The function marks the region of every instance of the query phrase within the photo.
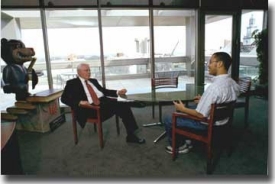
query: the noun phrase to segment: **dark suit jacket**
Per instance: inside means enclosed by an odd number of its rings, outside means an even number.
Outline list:
[[[76,113],[76,118],[78,122],[82,128],[85,126],[86,121],[88,117],[91,113],[91,109],[88,109],[79,107],[79,102],[82,101],[86,101],[88,100],[83,86],[80,79],[78,78],[73,78],[75,79],[68,80],[64,89],[63,93],[61,97],[61,102],[71,107]],[[103,96],[117,97],[117,91],[104,88],[100,85],[96,79],[89,79],[90,82],[99,90],[105,95]]]

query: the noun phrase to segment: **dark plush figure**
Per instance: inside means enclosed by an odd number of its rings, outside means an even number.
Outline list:
[[[4,61],[8,64],[4,67],[2,75],[3,89],[5,93],[15,93],[17,101],[25,101],[28,96],[30,95],[28,91],[28,81],[32,79],[32,88],[33,90],[38,82],[38,77],[36,73],[32,68],[36,60],[33,56],[35,55],[33,48],[26,48],[23,42],[19,40],[12,40],[14,39],[8,40],[2,37],[1,42],[1,56]],[[27,69],[23,64],[28,61],[32,61]]]

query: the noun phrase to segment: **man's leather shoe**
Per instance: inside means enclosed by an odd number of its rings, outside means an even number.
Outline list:
[[[137,136],[133,135],[128,135],[126,138],[126,142],[131,143],[136,143],[141,144],[145,143],[145,139],[139,138]]]

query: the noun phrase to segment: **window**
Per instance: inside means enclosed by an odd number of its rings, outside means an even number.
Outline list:
[[[252,77],[252,79],[256,79],[258,75],[258,67],[259,63],[257,59],[256,47],[254,43],[254,38],[252,37],[252,33],[256,30],[261,31],[263,28],[263,11],[254,11],[244,10],[242,11],[241,24],[241,37],[240,35],[241,46],[239,72],[239,77],[248,76]]]
[[[47,26],[50,57],[52,68],[52,74],[55,88],[63,88],[67,80],[76,76],[76,66],[80,63],[87,63],[90,65],[92,73],[92,77],[95,77],[97,71],[96,70],[100,64],[99,37],[98,29],[98,25],[97,10],[85,10],[46,10],[46,16]]]
[[[218,15],[212,14],[214,15],[206,15],[205,18],[205,34],[204,32],[205,38],[205,58],[204,62],[205,68],[205,84],[207,84],[211,83],[211,79],[212,77],[208,72],[208,61],[209,61],[212,54],[216,52],[225,52],[229,54],[230,56],[232,53],[232,28],[233,22],[232,15]],[[229,68],[229,73],[231,72]]]
[[[115,10],[109,9],[101,11],[102,19],[103,44],[106,85],[108,88],[117,89],[125,88],[128,90],[127,94],[150,91],[150,76],[149,59],[150,55],[149,14],[149,10]],[[138,81],[142,81],[143,85],[137,87]]]
[[[20,40],[24,43],[26,47],[30,47],[34,48],[35,52],[35,56],[37,59],[35,64],[33,68],[37,73],[39,78],[39,82],[33,90],[31,87],[31,81],[29,81],[29,92],[32,94],[43,90],[48,89],[48,81],[46,69],[45,59],[45,55],[43,42],[43,38],[41,24],[40,11],[26,10],[19,10],[15,11],[9,10],[5,11],[1,10],[1,37],[8,39],[16,39]],[[12,94],[3,94],[3,98],[1,98],[1,109],[5,109],[5,107],[9,106],[15,102],[15,96],[12,92]],[[1,71],[5,67],[6,63],[1,59]],[[28,67],[31,62],[25,62],[24,66]],[[0,91],[3,93],[3,90]]]
[[[155,77],[179,77],[179,89],[185,89],[185,83],[194,83],[195,63],[195,32],[196,28],[195,19],[195,10],[154,10],[154,43],[155,71]]]

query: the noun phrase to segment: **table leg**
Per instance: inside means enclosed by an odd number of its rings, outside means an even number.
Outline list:
[[[171,103],[171,102],[169,103],[159,102],[159,122],[155,123],[145,124],[142,126],[146,127],[159,125],[163,125],[162,120],[162,105],[170,105]],[[162,139],[166,136],[166,131],[163,132],[152,142],[156,143]]]
[[[159,135],[153,142],[156,143],[160,140],[164,138],[166,135],[166,131],[165,131]]]
[[[153,123],[143,124],[143,127],[149,127],[153,126],[162,125],[162,123],[160,122],[155,122],[157,123]]]
[[[149,127],[154,126],[163,125],[162,120],[162,104],[160,101],[158,107],[159,105],[159,122],[146,124],[143,124],[143,127]]]

